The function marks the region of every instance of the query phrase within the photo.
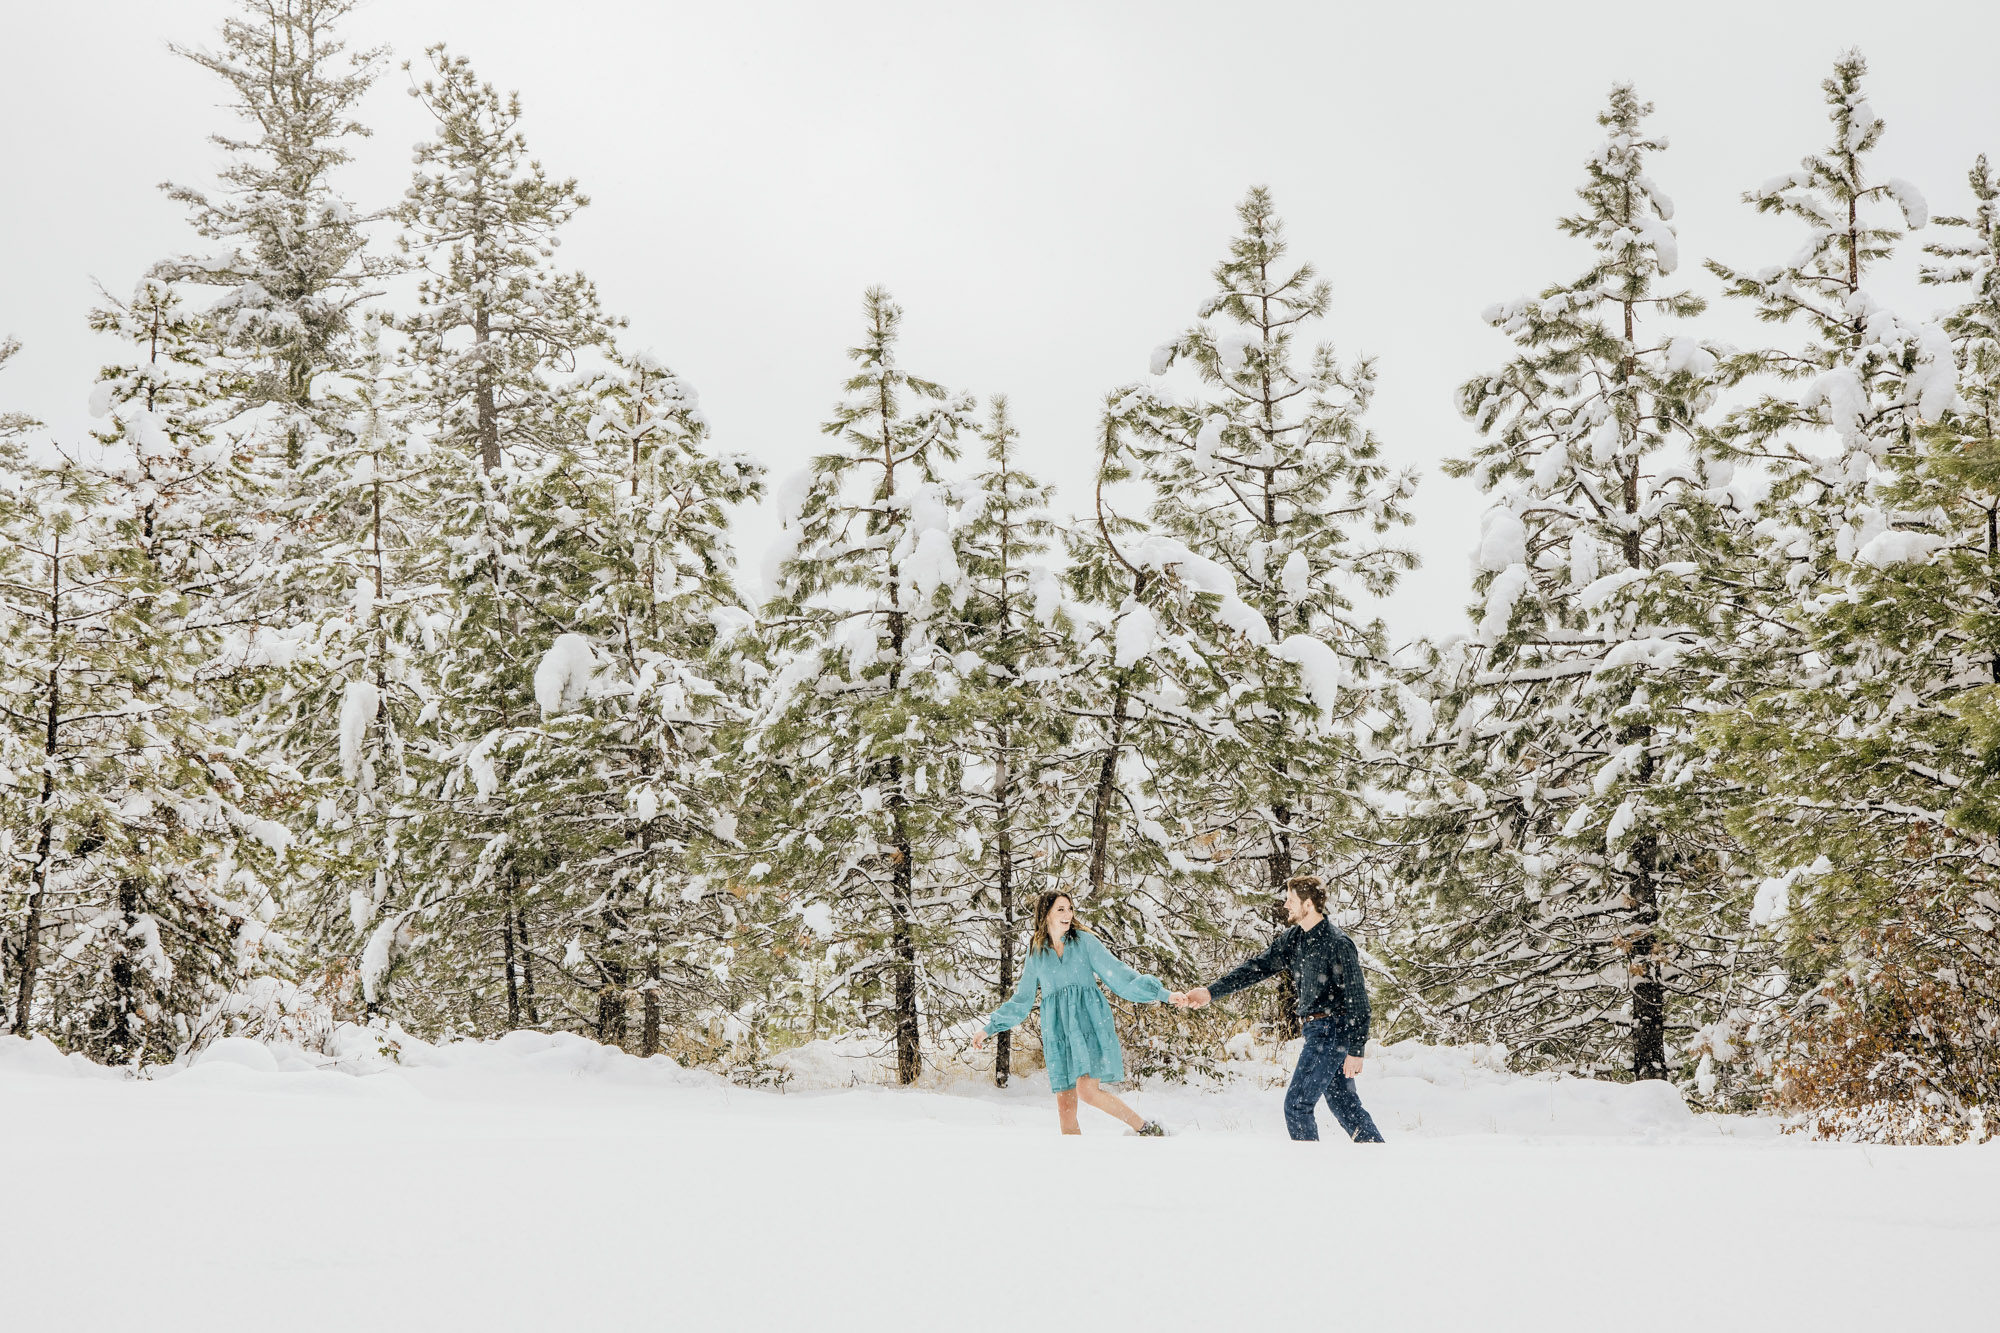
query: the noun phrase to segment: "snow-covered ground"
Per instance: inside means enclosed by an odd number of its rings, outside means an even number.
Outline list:
[[[1394,1046],[1371,1060],[1361,1091],[1391,1143],[1296,1145],[1283,1138],[1278,1066],[1252,1050],[1219,1088],[1148,1084],[1131,1100],[1177,1130],[1165,1141],[1126,1137],[1117,1124],[1086,1109],[1083,1138],[1062,1139],[1038,1075],[1003,1092],[973,1081],[925,1091],[844,1085],[871,1067],[850,1048],[807,1048],[785,1093],[747,1091],[659,1058],[644,1062],[575,1038],[521,1033],[487,1046],[407,1047],[398,1066],[349,1048],[339,1072],[238,1039],[221,1043],[193,1067],[138,1083],[66,1060],[47,1045],[0,1037],[0,1328],[27,1330],[976,1329],[1885,1329],[1984,1326],[2000,1247],[2000,1148],[1890,1149],[1801,1143],[1758,1121],[1692,1116],[1666,1088],[1517,1078],[1485,1052]]]

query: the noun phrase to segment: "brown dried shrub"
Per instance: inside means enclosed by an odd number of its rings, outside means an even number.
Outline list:
[[[1987,892],[1951,899],[1912,893],[1892,918],[1860,935],[1849,968],[1823,982],[1778,1032],[1777,1076],[1770,1094],[1772,1108],[1791,1119],[1788,1129],[1821,1138],[1929,1145],[1985,1140],[2000,1132],[2000,917],[2000,902]]]

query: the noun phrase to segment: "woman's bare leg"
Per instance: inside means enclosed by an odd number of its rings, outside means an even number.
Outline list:
[[[1078,1093],[1074,1088],[1055,1093],[1061,1131],[1064,1135],[1076,1135],[1081,1133],[1078,1121]]]
[[[1096,1079],[1085,1076],[1078,1079],[1076,1092],[1084,1102],[1121,1120],[1135,1131],[1145,1123],[1144,1119],[1115,1095],[1103,1089]]]

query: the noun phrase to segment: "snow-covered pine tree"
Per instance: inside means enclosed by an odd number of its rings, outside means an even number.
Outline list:
[[[21,925],[25,920],[30,880],[27,871],[42,788],[37,772],[43,757],[42,737],[10,715],[0,727],[0,1006],[8,1006],[15,989],[12,983],[22,959]],[[24,412],[0,409],[0,585],[9,589],[9,605],[16,599],[12,589],[27,577],[21,570],[24,555],[13,536],[27,529],[26,504],[30,493],[27,458],[23,440],[41,424]],[[0,634],[0,646],[8,654],[0,659],[0,671],[9,685],[34,668],[14,656],[14,645]],[[0,337],[0,370],[19,352],[21,344],[11,336]]]
[[[1047,678],[1039,702],[1061,712],[1060,745],[1041,765],[1052,836],[1045,838],[1045,876],[1076,894],[1087,922],[1133,965],[1169,977],[1205,975],[1270,934],[1263,895],[1247,912],[1220,873],[1231,852],[1209,801],[1218,766],[1238,761],[1227,701],[1232,682],[1223,666],[1242,641],[1267,642],[1268,626],[1241,597],[1230,570],[1114,506],[1114,497],[1143,507],[1151,497],[1123,441],[1138,390],[1127,387],[1106,396],[1094,511],[1063,525],[1065,565],[1060,582],[1036,582],[1036,612],[1065,632],[1063,669]],[[1141,1008],[1130,1046],[1138,1067],[1186,1068],[1192,1045],[1160,1031],[1210,1028],[1228,1021],[1220,1009],[1198,1019]]]
[[[1993,779],[2000,691],[2000,459],[1994,434],[2000,384],[2000,184],[1982,158],[1971,173],[1975,212],[1937,221],[1949,235],[1928,245],[1923,280],[1964,295],[1938,326],[1895,323],[1874,308],[1842,360],[1810,391],[1828,399],[1847,456],[1826,494],[1844,498],[1852,524],[1833,529],[1834,550],[1772,563],[1808,593],[1770,653],[1775,667],[1749,714],[1726,730],[1742,764],[1774,775],[1742,819],[1773,871],[1759,891],[1754,918],[1782,948],[1783,973],[1717,1037],[1717,1045],[1747,1045],[1761,1057],[1778,1106],[1826,1133],[1947,1142],[1977,1132],[2000,1080],[1988,1036],[2000,1003],[2000,951],[1989,925],[2000,902],[1987,886],[2000,866]],[[1773,507],[1773,527],[1797,541],[1826,538],[1789,500]],[[1842,392],[1867,396],[1844,409]]]
[[[1940,327],[1900,317],[1872,294],[1868,283],[1891,258],[1903,233],[1897,220],[1916,230],[1927,222],[1928,206],[1915,186],[1897,177],[1875,182],[1870,157],[1886,129],[1862,90],[1867,64],[1858,52],[1848,52],[1822,84],[1835,137],[1825,151],[1806,156],[1799,170],[1770,179],[1744,197],[1761,212],[1799,221],[1808,234],[1786,262],[1745,272],[1711,260],[1707,266],[1765,322],[1804,328],[1802,345],[1752,350],[1729,356],[1719,371],[1729,387],[1751,382],[1766,388],[1751,404],[1731,413],[1716,432],[1735,456],[1771,471],[1774,484],[1763,533],[1786,602],[1805,600],[1833,562],[1846,560],[1882,530],[1866,501],[1873,467],[1893,454],[1914,453],[1918,426],[1952,406],[1955,371],[1948,338]],[[1783,386],[1808,380],[1801,392]]]
[[[211,647],[252,637],[241,604],[269,576],[273,526],[260,517],[273,485],[252,451],[218,430],[226,385],[208,353],[214,335],[209,320],[190,311],[177,286],[147,277],[125,303],[108,297],[90,316],[91,328],[127,343],[140,359],[102,369],[89,403],[93,415],[108,421],[97,437],[121,468],[129,457],[141,534],[163,580],[187,598],[185,627]],[[217,666],[231,670],[239,663],[227,659]]]
[[[374,329],[367,333],[352,374],[326,400],[327,415],[339,422],[302,461],[294,528],[279,575],[309,617],[270,638],[269,658],[284,683],[267,698],[259,724],[278,738],[301,789],[313,794],[300,811],[297,832],[316,855],[308,877],[289,894],[287,919],[315,970],[334,982],[333,997],[372,1015],[385,1010],[390,967],[409,904],[418,896],[399,853],[405,831],[417,812],[422,759],[410,747],[423,730],[417,721],[437,698],[431,666],[451,617],[441,581],[443,548],[435,536],[439,452],[414,425],[407,384]]]
[[[8,727],[28,729],[40,772],[31,821],[14,839],[25,870],[10,1020],[13,1031],[46,1030],[64,1044],[110,1062],[169,1058],[192,1041],[199,1016],[255,971],[284,966],[289,950],[268,927],[278,912],[273,876],[290,834],[275,818],[283,799],[262,755],[212,714],[204,701],[227,629],[228,578],[241,570],[234,519],[239,456],[206,434],[210,384],[200,354],[207,333],[164,284],[148,280],[131,303],[97,312],[94,323],[136,341],[145,359],[105,370],[92,404],[109,419],[98,461],[28,469],[25,502],[11,517],[0,629],[6,640],[0,709]]]
[[[340,36],[355,0],[240,0],[213,49],[175,46],[175,52],[223,81],[236,128],[210,138],[224,156],[215,186],[163,185],[211,248],[168,258],[153,266],[153,281],[203,293],[202,358],[214,380],[210,414],[237,464],[236,526],[259,537],[237,568],[216,573],[222,594],[210,619],[236,622],[223,656],[232,668],[203,682],[203,704],[265,748],[297,740],[296,724],[318,699],[293,654],[333,620],[350,614],[351,583],[334,588],[315,575],[328,552],[353,534],[325,526],[351,495],[318,495],[313,486],[333,479],[344,464],[317,467],[332,455],[355,456],[357,409],[342,373],[354,367],[358,309],[394,264],[369,252],[365,227],[375,217],[358,215],[335,183],[355,141],[369,134],[355,114],[381,63],[382,49],[350,52]],[[311,879],[314,857],[296,862],[308,879],[286,902],[317,921],[329,879]],[[316,952],[330,941],[314,929],[306,942]],[[295,813],[305,815],[317,802],[302,798]]]
[[[1259,623],[1256,634],[1226,623],[1210,633],[1210,667],[1226,682],[1227,702],[1207,736],[1215,751],[1205,766],[1202,824],[1230,845],[1224,875],[1250,914],[1240,928],[1247,936],[1264,933],[1285,880],[1306,866],[1331,872],[1341,863],[1341,831],[1354,827],[1367,766],[1359,720],[1379,701],[1383,628],[1353,614],[1352,594],[1385,595],[1415,557],[1380,537],[1410,519],[1406,507],[1416,476],[1382,463],[1380,444],[1363,422],[1375,382],[1372,362],[1342,363],[1330,345],[1303,341],[1330,306],[1330,290],[1311,264],[1288,262],[1283,227],[1267,190],[1253,188],[1237,210],[1241,225],[1195,325],[1154,355],[1156,375],[1182,359],[1194,365],[1203,388],[1184,400],[1140,389],[1119,406],[1122,447],[1151,495],[1150,518],[1156,532],[1226,571]],[[1281,1024],[1292,1022],[1281,997]]]
[[[1801,330],[1793,345],[1741,353],[1723,363],[1727,380],[1758,390],[1716,433],[1730,451],[1767,471],[1772,483],[1756,527],[1757,546],[1733,605],[1733,641],[1746,702],[1715,722],[1715,731],[1746,785],[1736,824],[1768,872],[1752,920],[1772,926],[1815,958],[1792,957],[1789,982],[1812,981],[1839,962],[1847,941],[1909,876],[1929,873],[1933,844],[1961,784],[1965,755],[1935,751],[1922,732],[1948,722],[1949,701],[1978,669],[1978,653],[1940,600],[1978,594],[1956,580],[1980,573],[1985,536],[1974,495],[1918,497],[1925,427],[1959,408],[1954,347],[1944,326],[1900,317],[1871,290],[1891,262],[1902,228],[1924,225],[1928,208],[1914,185],[1892,178],[1877,182],[1871,160],[1885,127],[1863,94],[1864,60],[1850,51],[1823,84],[1834,138],[1827,149],[1745,196],[1760,210],[1803,223],[1807,235],[1788,261],[1748,273],[1710,265],[1762,319]],[[1932,560],[1939,548],[1957,543],[1961,552]]]
[[[368,253],[364,222],[334,185],[334,174],[351,159],[348,143],[370,132],[353,117],[384,56],[385,47],[349,53],[337,31],[359,0],[240,0],[240,14],[223,20],[220,49],[173,49],[226,82],[232,95],[231,109],[248,125],[245,137],[221,133],[210,140],[227,155],[217,191],[167,184],[168,195],[187,207],[198,234],[224,247],[211,253],[180,256],[156,265],[155,277],[219,290],[207,314],[220,360],[235,372],[226,392],[236,409],[273,408],[275,438],[287,464],[297,468],[309,438],[325,429],[322,375],[345,368],[352,353],[355,310],[388,266]]]
[[[1216,947],[1236,907],[1214,876],[1228,851],[1221,832],[1208,823],[1204,798],[1213,780],[1215,737],[1229,728],[1222,707],[1231,681],[1215,664],[1227,650],[1215,641],[1242,636],[1265,642],[1266,625],[1236,594],[1236,581],[1225,568],[1114,508],[1112,495],[1136,488],[1141,503],[1149,497],[1122,442],[1136,388],[1109,394],[1101,423],[1094,513],[1065,525],[1067,598],[1056,606],[1071,627],[1073,665],[1051,697],[1069,718],[1065,747],[1049,765],[1048,778],[1063,798],[1057,865],[1092,924],[1129,963],[1167,976],[1202,970],[1229,946]]]
[[[582,531],[528,522],[530,508],[564,505],[561,469],[588,417],[580,384],[563,379],[581,352],[604,345],[613,328],[587,278],[552,265],[560,230],[587,201],[572,180],[554,180],[527,154],[519,101],[478,80],[468,60],[431,47],[431,72],[411,92],[435,119],[435,136],[417,148],[418,172],[407,199],[403,244],[422,269],[416,311],[400,321],[425,418],[439,448],[439,527],[451,613],[435,666],[438,697],[422,721],[431,728],[428,760],[441,775],[428,787],[423,831],[424,895],[410,924],[413,943],[430,945],[418,987],[431,996],[432,1022],[490,1030],[540,1021],[533,985],[534,947],[528,908],[533,873],[562,848],[537,849],[523,824],[517,791],[522,748],[533,743],[541,722],[531,680],[541,653],[570,608],[588,596]]]
[[[921,1073],[921,997],[933,951],[952,947],[951,926],[959,917],[963,718],[951,704],[961,682],[939,633],[945,613],[967,596],[941,467],[957,456],[959,435],[972,427],[974,403],[904,369],[897,355],[902,311],[882,289],[865,293],[865,327],[841,401],[822,429],[835,443],[781,497],[793,552],[780,563],[761,629],[774,670],[743,748],[760,827],[749,843],[760,858],[741,877],[748,889],[781,887],[806,925],[827,941],[826,979],[810,976],[818,997],[846,996],[865,1021],[885,1015],[893,1032],[899,1081],[910,1083]]]
[[[1019,973],[1026,900],[1060,862],[1066,792],[1057,763],[1072,727],[1062,705],[1076,673],[1060,575],[1053,549],[1058,529],[1047,511],[1054,491],[1026,471],[1005,396],[994,395],[983,431],[987,466],[969,480],[967,513],[957,539],[968,593],[950,642],[958,654],[972,654],[959,673],[966,680],[956,705],[965,715],[969,756],[962,818],[978,835],[965,858],[979,885],[973,906],[993,920],[993,1003],[1010,996]],[[1005,1087],[1011,1072],[1012,1032],[1004,1032],[996,1041],[995,1082]],[[964,996],[961,1007],[977,1011],[984,996]]]
[[[698,879],[693,867],[711,843],[733,844],[726,757],[713,738],[742,711],[725,684],[729,655],[752,619],[737,595],[728,529],[730,507],[761,493],[763,468],[741,454],[713,454],[695,391],[649,352],[616,355],[613,369],[595,378],[586,397],[588,425],[570,437],[546,484],[554,494],[522,509],[531,549],[573,548],[575,603],[549,597],[540,608],[550,643],[533,676],[542,727],[523,750],[516,797],[545,854],[535,879],[544,927],[566,936],[565,957],[544,979],[575,992],[554,997],[590,1018],[599,1041],[628,1044],[632,1001],[642,1006],[637,1048],[648,1056],[660,1048],[662,1022],[741,1006],[737,993],[721,986],[734,942],[728,891]]]
[[[38,426],[38,422],[24,412],[0,411],[0,448],[14,451],[5,455],[8,464],[17,468],[21,460],[18,455],[20,438]],[[20,351],[21,345],[13,336],[0,337],[0,369]]]
[[[1668,283],[1679,261],[1672,204],[1648,174],[1649,160],[1667,145],[1643,127],[1651,107],[1620,83],[1597,118],[1607,137],[1587,162],[1579,209],[1558,225],[1590,248],[1578,275],[1484,313],[1516,345],[1513,360],[1461,389],[1461,408],[1485,437],[1471,457],[1445,465],[1493,495],[1475,558],[1480,605],[1471,642],[1433,655],[1418,714],[1435,710],[1435,732],[1411,736],[1417,777],[1405,829],[1405,873],[1429,898],[1402,972],[1430,1017],[1457,1037],[1502,1042],[1540,1063],[1658,1080],[1670,1074],[1669,1036],[1712,1014],[1733,940],[1716,913],[1733,851],[1722,825],[1722,786],[1694,725],[1728,699],[1702,655],[1714,647],[1718,624],[1700,580],[1720,577],[1745,500],[1730,487],[1729,468],[1702,453],[1699,416],[1714,398],[1717,355],[1682,328],[1703,302]]]

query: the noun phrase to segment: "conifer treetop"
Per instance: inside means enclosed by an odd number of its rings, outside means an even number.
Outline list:
[[[483,468],[491,474],[509,461],[525,466],[528,458],[509,458],[510,449],[546,454],[560,447],[566,408],[549,374],[576,369],[582,351],[604,345],[623,321],[603,313],[595,286],[581,273],[553,266],[562,228],[589,202],[574,179],[554,179],[528,153],[518,95],[503,95],[477,77],[468,59],[437,45],[426,50],[431,73],[409,91],[435,118],[434,135],[415,150],[418,169],[400,212],[406,228],[400,244],[419,258],[418,309],[398,323],[411,337],[411,354],[432,380],[427,391],[445,406],[445,437],[477,446]],[[473,345],[469,355],[455,341],[469,335]]]
[[[1333,635],[1345,652],[1368,652],[1379,633],[1349,617],[1352,589],[1384,594],[1415,558],[1401,547],[1357,540],[1407,523],[1414,473],[1393,471],[1380,461],[1381,445],[1362,420],[1374,393],[1375,371],[1370,359],[1344,364],[1329,343],[1300,347],[1301,332],[1328,313],[1330,288],[1310,263],[1290,264],[1284,230],[1267,188],[1254,187],[1236,210],[1241,228],[1212,274],[1216,289],[1197,309],[1201,322],[1154,351],[1150,371],[1160,377],[1183,359],[1195,365],[1206,393],[1178,402],[1151,386],[1132,386],[1111,395],[1103,479],[1140,475],[1151,485],[1151,516],[1156,527],[1227,568],[1275,638],[1294,630]]]
[[[40,423],[26,414],[12,411],[0,411],[0,464],[19,465],[19,438],[38,427]],[[21,350],[21,343],[13,336],[0,336],[0,370]]]
[[[224,19],[219,49],[170,48],[228,83],[249,135],[215,134],[210,141],[230,155],[217,194],[170,182],[161,188],[188,209],[198,233],[229,247],[213,254],[176,257],[155,266],[157,276],[227,289],[209,311],[225,354],[250,361],[246,386],[250,400],[303,408],[312,402],[314,376],[345,364],[354,308],[374,294],[366,288],[390,266],[369,256],[361,225],[375,216],[359,214],[335,188],[331,177],[352,158],[348,143],[371,132],[353,113],[377,75],[388,48],[377,47],[348,54],[336,31],[359,0],[241,0],[239,15]]]
[[[1868,156],[1881,142],[1887,124],[1871,106],[1862,87],[1868,65],[1858,50],[1851,50],[1837,59],[1833,72],[1822,84],[1833,136],[1825,150],[1804,156],[1799,169],[1766,180],[1742,196],[1760,212],[1797,220],[1807,227],[1807,239],[1785,263],[1743,272],[1711,259],[1708,265],[1734,295],[1755,301],[1759,318],[1773,323],[1804,319],[1828,344],[1853,350],[1862,343],[1873,306],[1864,293],[1873,266],[1890,256],[1904,229],[1884,218],[1881,205],[1893,204],[1904,226],[1915,231],[1928,222],[1928,206],[1920,190],[1901,177],[1872,181]],[[1793,374],[1809,373],[1810,366],[1793,369]]]

